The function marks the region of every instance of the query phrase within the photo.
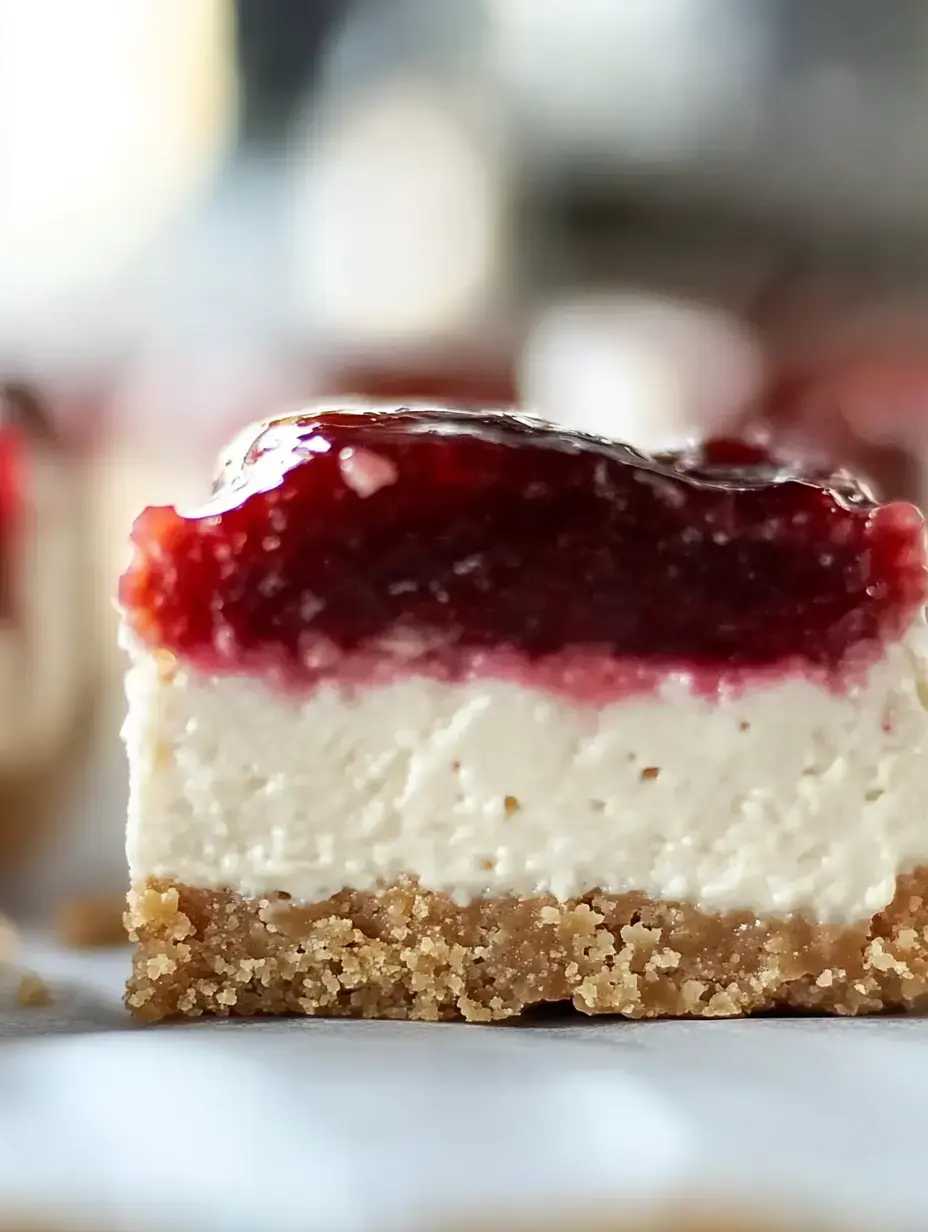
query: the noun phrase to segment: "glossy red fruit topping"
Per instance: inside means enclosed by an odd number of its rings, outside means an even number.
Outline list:
[[[757,446],[724,440],[680,453],[645,458],[626,447],[509,415],[422,410],[322,412],[271,422],[250,439],[244,455],[227,463],[211,502],[189,517],[168,508],[148,508],[136,522],[134,559],[121,584],[129,628],[149,645],[169,648],[207,670],[256,670],[271,664],[297,681],[317,679],[326,672],[318,651],[403,653],[404,638],[449,666],[458,657],[503,649],[534,661],[571,648],[669,667],[742,669],[799,660],[827,671],[839,669],[853,651],[901,636],[927,593],[922,517],[909,505],[878,506],[851,477],[792,469]]]

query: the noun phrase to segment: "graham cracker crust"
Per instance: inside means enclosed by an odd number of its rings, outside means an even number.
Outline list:
[[[346,890],[318,905],[295,906],[283,894],[248,900],[234,892],[202,890],[160,879],[137,884],[130,892],[126,925],[138,946],[125,998],[131,1012],[150,1021],[175,1016],[280,1014],[485,1022],[507,1019],[546,1003],[570,1003],[583,1014],[616,1014],[631,1018],[740,1016],[761,1011],[794,1010],[849,1015],[928,1007],[928,865],[898,879],[894,902],[870,921],[856,926],[822,926],[803,919],[760,920],[747,911],[713,917],[686,903],[653,901],[642,894],[595,894],[563,903],[549,897],[484,899],[461,908],[446,896],[405,880],[375,894]]]

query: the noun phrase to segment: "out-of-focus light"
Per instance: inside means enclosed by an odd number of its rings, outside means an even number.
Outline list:
[[[518,101],[524,126],[547,144],[562,138],[575,147],[610,151],[608,158],[658,165],[690,156],[701,144],[707,129],[723,143],[742,143],[753,131],[756,117],[751,113],[755,92],[746,88],[756,74],[763,52],[756,18],[733,0],[584,0],[581,19],[574,0],[486,0],[491,22],[491,47],[495,71]]]
[[[164,459],[167,465],[189,465],[208,477],[216,457],[232,435],[250,423],[269,414],[296,409],[304,393],[304,379],[289,358],[268,348],[231,345],[219,348],[202,345],[193,354],[169,347],[140,351],[120,384],[113,390],[107,412],[111,434],[145,455],[152,454]],[[183,460],[177,460],[177,441],[183,441]]]
[[[583,301],[554,308],[542,317],[529,337],[521,365],[521,390],[524,403],[538,414],[570,427],[620,439],[644,449],[666,448],[723,428],[758,391],[763,370],[759,350],[745,330],[726,314],[696,305],[645,296],[629,295]]]
[[[498,269],[505,189],[493,143],[455,114],[447,99],[430,86],[406,80],[390,83],[340,114],[316,144],[310,141],[295,167],[294,216],[294,289],[300,319],[323,331],[363,343],[435,337],[470,325],[484,307]]]
[[[84,0],[33,0],[0,5],[0,165],[4,169],[0,202],[0,322],[7,313],[21,329],[23,313],[40,313],[66,296],[94,291],[120,272],[200,189],[213,171],[231,133],[235,114],[230,0]]]

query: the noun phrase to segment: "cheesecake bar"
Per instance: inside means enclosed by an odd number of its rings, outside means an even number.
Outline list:
[[[78,488],[73,466],[56,434],[43,402],[26,386],[0,385],[0,866],[8,863],[42,833],[42,823],[54,819],[53,796],[76,735],[82,704],[86,699],[81,648],[81,543]]]
[[[928,992],[926,569],[923,516],[910,504],[881,505],[848,474],[800,470],[752,444],[722,440],[654,457],[516,414],[326,406],[262,424],[239,437],[206,504],[192,512],[150,507],[139,516],[120,593],[128,670],[130,930],[138,943],[127,1003],[138,1016],[281,1013],[497,1021],[544,1003],[569,1003],[588,1014],[722,1016],[789,1007],[847,1014],[916,1006]]]

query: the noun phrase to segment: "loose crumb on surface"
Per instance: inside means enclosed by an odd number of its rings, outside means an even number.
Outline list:
[[[24,1007],[43,1007],[51,1004],[52,1000],[51,992],[48,986],[37,973],[26,971],[20,975],[17,993],[17,1003]]]
[[[121,892],[107,895],[73,898],[60,909],[55,921],[55,933],[61,945],[72,949],[86,949],[110,947],[125,944],[127,935],[124,921],[125,897]]]
[[[319,904],[296,906],[283,893],[250,900],[230,891],[209,891],[157,879],[136,885],[130,894],[127,923],[138,945],[126,1000],[135,1015],[151,1020],[175,1016],[277,1014],[493,1022],[551,1003],[592,1015],[607,1014],[631,1018],[736,1016],[767,1011],[795,1010],[844,1015],[923,1008],[928,1002],[928,870],[927,866],[899,879],[895,900],[873,919],[852,925],[820,925],[803,918],[759,919],[749,911],[710,916],[689,903],[653,901],[643,894],[594,894],[562,903],[549,895],[478,900],[465,906],[405,879],[377,893],[344,891]]]
[[[50,1004],[52,999],[50,990],[38,974],[28,971],[17,971],[13,961],[18,937],[14,926],[4,918],[0,916],[0,965],[5,969],[4,976],[12,974],[14,981],[13,986],[5,985],[5,990],[15,988],[15,998],[18,1005],[25,1007],[38,1007]],[[0,1221],[0,1232],[4,1226]]]

